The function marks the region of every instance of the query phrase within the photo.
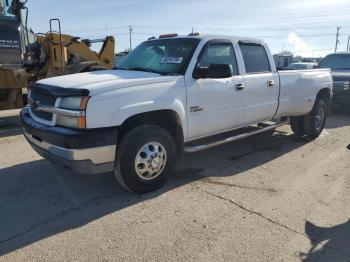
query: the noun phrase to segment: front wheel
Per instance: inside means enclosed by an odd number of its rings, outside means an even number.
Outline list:
[[[150,125],[143,125],[135,128],[128,132],[122,139],[120,143],[117,147],[117,151],[114,169],[115,176],[121,185],[128,190],[137,193],[145,193],[153,191],[161,187],[169,178],[175,165],[176,159],[176,146],[173,138],[166,130],[158,126]]]

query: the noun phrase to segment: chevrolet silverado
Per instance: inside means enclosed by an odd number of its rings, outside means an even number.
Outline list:
[[[36,82],[29,90],[29,105],[20,112],[25,137],[34,149],[43,157],[62,164],[79,173],[101,173],[113,171],[120,184],[128,190],[139,193],[145,193],[159,188],[167,181],[173,170],[178,156],[185,152],[195,152],[243,138],[290,123],[295,135],[315,139],[320,135],[325,125],[328,110],[332,97],[332,78],[329,69],[319,69],[278,72],[266,43],[256,39],[222,36],[193,34],[186,36],[178,36],[174,34],[150,39],[140,44],[115,70],[91,72],[51,78]]]

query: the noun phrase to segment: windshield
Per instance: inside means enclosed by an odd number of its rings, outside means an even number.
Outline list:
[[[350,70],[350,54],[333,54],[325,57],[320,63],[318,67],[319,68],[330,68],[333,70]]]
[[[144,42],[128,55],[122,63],[115,69],[124,70],[129,70],[151,72],[163,75],[179,75],[184,73],[199,42],[199,39],[183,38],[176,38],[172,39],[164,39],[148,41]]]
[[[13,20],[15,19],[15,16],[9,12],[11,8],[11,4],[12,0],[0,0],[0,19],[4,19]]]

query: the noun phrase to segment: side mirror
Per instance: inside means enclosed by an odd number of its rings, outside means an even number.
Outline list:
[[[196,67],[193,73],[193,77],[194,79],[211,78],[217,79],[224,78],[228,78],[233,76],[233,69],[231,64],[209,64],[211,65],[207,68]]]

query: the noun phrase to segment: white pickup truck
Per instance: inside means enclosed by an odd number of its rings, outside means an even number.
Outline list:
[[[273,59],[268,48],[264,42],[256,39],[193,34],[188,36],[164,35],[144,42],[131,52],[116,70],[91,72],[51,78],[39,81],[29,89],[29,106],[21,111],[21,118],[25,137],[37,152],[48,159],[61,163],[79,173],[100,173],[113,171],[120,184],[130,191],[141,193],[152,191],[162,186],[168,179],[175,165],[177,156],[184,152],[194,152],[249,136],[289,123],[296,134],[314,139],[319,136],[324,127],[328,110],[332,97],[332,77],[328,69],[277,72]]]

